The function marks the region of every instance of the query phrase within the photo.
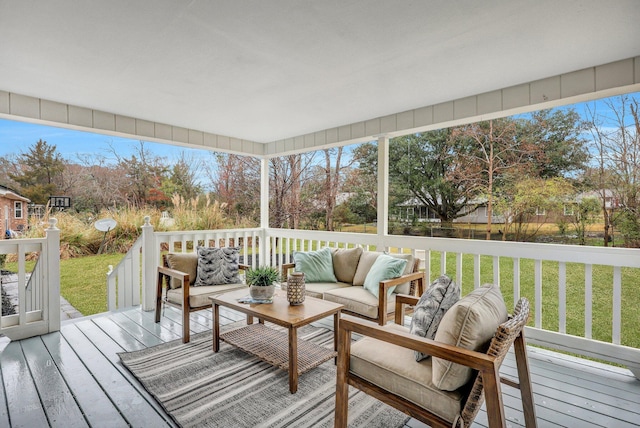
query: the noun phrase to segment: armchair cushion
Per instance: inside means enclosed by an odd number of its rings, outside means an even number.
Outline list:
[[[460,292],[460,287],[446,275],[442,275],[432,283],[420,298],[414,309],[414,313],[410,325],[410,332],[419,336],[434,339],[439,325],[446,312],[450,308],[459,300]],[[416,361],[420,361],[430,356],[419,351],[415,351],[415,355]]]
[[[191,253],[167,253],[164,258],[167,267],[189,274],[190,282],[193,284],[197,277],[198,254],[195,252]],[[179,288],[183,286],[181,279],[171,278],[168,284],[170,289]]]
[[[460,390],[454,391],[444,391],[437,388],[432,381],[432,359],[419,362],[414,360],[413,350],[369,337],[365,337],[351,344],[350,363],[350,372],[392,393],[400,396],[424,408],[429,408],[441,417],[449,421],[454,420],[461,410],[465,396]],[[407,328],[392,323],[383,328],[407,332]]]
[[[189,308],[194,308],[211,307],[211,302],[208,298],[211,296],[224,293],[230,291],[241,288],[246,288],[246,285],[239,282],[235,284],[227,284],[207,286],[190,287],[189,292]],[[183,293],[182,287],[178,289],[168,289],[166,295],[167,301],[173,304],[178,305],[182,305]]]
[[[202,286],[208,286],[226,284],[236,284],[241,282],[238,276],[239,266],[239,247],[224,247],[220,248],[216,247],[197,247],[198,260],[197,269],[197,277],[193,285],[197,287]]]
[[[486,352],[491,340],[500,324],[507,320],[508,312],[498,285],[486,284],[463,297],[448,310],[441,321],[435,336],[436,341],[479,352]],[[473,372],[471,368],[434,357],[433,362],[433,383],[437,388],[450,391],[460,388],[472,378]]]
[[[356,247],[351,249],[336,249],[332,251],[333,268],[336,279],[340,282],[347,283],[353,283],[354,275],[363,251],[361,247]]]
[[[402,275],[407,264],[407,261],[384,254],[382,254],[377,257],[367,275],[364,282],[364,288],[374,295],[377,299],[379,295],[379,283],[382,281],[399,277]],[[389,296],[396,287],[388,287],[387,292]]]

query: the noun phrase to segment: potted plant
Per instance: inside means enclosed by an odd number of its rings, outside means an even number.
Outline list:
[[[279,271],[276,267],[268,266],[263,266],[253,269],[249,269],[246,273],[246,282],[250,287],[250,294],[253,299],[266,300],[272,298],[275,292],[275,287],[274,283],[279,280]]]

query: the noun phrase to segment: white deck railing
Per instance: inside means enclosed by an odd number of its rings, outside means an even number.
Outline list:
[[[155,272],[162,251],[190,252],[198,245],[215,246],[240,246],[242,258],[253,266],[260,264],[278,264],[282,260],[289,260],[294,252],[329,246],[360,246],[366,249],[411,253],[423,260],[422,265],[429,281],[445,272],[463,286],[466,292],[487,282],[499,283],[509,306],[522,296],[528,297],[534,308],[532,326],[527,328],[528,342],[621,364],[629,367],[640,379],[640,349],[624,345],[624,338],[638,333],[625,330],[624,318],[636,316],[637,312],[623,313],[622,298],[630,293],[640,265],[637,250],[631,249],[433,238],[278,229],[242,229],[207,231],[155,232],[148,224],[145,232],[143,227],[142,263],[143,277],[143,308],[148,311],[154,308]],[[119,283],[135,283],[125,271]],[[267,263],[259,254],[269,254]],[[580,314],[573,313],[579,308]]]
[[[46,232],[46,238],[0,240],[0,254],[8,254],[15,255],[17,259],[17,282],[13,286],[17,288],[17,314],[2,316],[0,324],[0,333],[4,334],[14,340],[40,335],[59,330],[60,326],[60,300],[59,231],[56,226],[57,220],[50,218],[50,225]],[[28,254],[37,254],[37,260],[32,271],[27,273],[27,258]]]

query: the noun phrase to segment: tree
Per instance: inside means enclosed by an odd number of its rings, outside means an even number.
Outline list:
[[[117,167],[127,179],[126,185],[123,189],[129,202],[137,207],[143,207],[147,205],[166,206],[170,200],[170,196],[165,194],[161,189],[162,182],[167,176],[167,169],[166,162],[163,158],[154,155],[148,150],[143,141],[139,141],[133,154],[129,158],[121,156],[116,148],[110,144],[110,151],[114,156],[117,161]]]
[[[495,210],[503,217],[502,232],[502,239],[506,240],[508,236],[513,236],[514,241],[528,241],[536,235],[544,223],[533,219],[539,217],[539,213],[544,212],[545,219],[551,214],[562,213],[562,202],[568,199],[574,192],[573,186],[565,179],[558,177],[546,179],[535,177],[506,178],[500,187],[496,189]]]
[[[291,155],[270,159],[270,217],[271,227],[282,228],[282,227],[299,228],[303,212],[313,209],[303,199],[303,188],[306,182],[309,178],[307,174],[314,157],[314,153]]]
[[[26,152],[21,153],[17,159],[17,172],[9,174],[9,177],[20,185],[22,194],[28,198],[34,203],[39,204],[47,204],[49,197],[57,193],[61,175],[65,168],[65,162],[61,156],[56,150],[56,146],[47,144],[47,142],[40,139]]]
[[[625,246],[630,247],[640,246],[640,102],[636,97],[625,95],[619,97],[606,100],[605,103],[611,116],[600,114],[594,108],[590,109],[590,128],[593,138],[594,151],[598,153],[599,173],[598,181],[603,205],[603,213],[605,217],[605,226],[608,230],[607,219],[617,226],[624,238]],[[615,218],[611,218],[611,213],[606,212],[606,191],[608,186],[611,190],[618,212]]]
[[[203,163],[192,155],[188,155],[184,152],[181,152],[180,156],[174,164],[169,168],[168,175],[162,182],[161,190],[166,195],[172,195],[177,194],[186,200],[191,200],[202,194],[203,190],[201,185],[197,182]]]
[[[577,202],[572,205],[573,210],[572,214],[568,216],[573,226],[581,246],[586,244],[586,235],[587,227],[595,222],[600,211],[600,205],[598,199],[594,197],[585,197],[587,198],[582,198]]]
[[[323,192],[323,196],[325,208],[325,226],[327,231],[334,231],[334,210],[336,206],[337,197],[340,190],[343,179],[342,174],[344,169],[348,169],[353,162],[353,159],[345,165],[342,164],[344,147],[340,147],[336,149],[327,149],[323,150],[325,162],[324,167],[322,170],[324,178]],[[332,158],[335,162],[332,166]]]
[[[455,170],[457,174],[456,181],[467,188],[485,196],[487,201],[487,216],[486,239],[490,241],[491,237],[495,182],[508,173],[512,176],[526,176],[531,165],[527,161],[535,151],[535,146],[517,138],[517,126],[514,120],[507,118],[493,120],[474,123],[455,128],[452,132],[453,136],[464,140],[463,150],[458,152],[454,162],[459,166]]]
[[[451,225],[454,219],[464,215],[463,208],[467,207],[471,198],[477,193],[475,187],[469,187],[457,169],[461,165],[455,161],[459,153],[459,140],[455,139],[451,129],[443,129],[418,134],[408,135],[396,138],[391,141],[389,161],[390,187],[405,197],[411,195],[434,212],[440,219],[443,226]]]
[[[217,200],[221,202],[230,217],[236,217],[236,224],[246,219],[253,224],[258,224],[260,215],[260,161],[256,158],[231,154],[212,153],[215,162],[207,163],[204,168],[213,186],[212,190]],[[215,168],[210,167],[215,164]]]

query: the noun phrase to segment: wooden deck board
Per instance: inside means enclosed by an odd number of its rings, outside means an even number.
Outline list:
[[[113,428],[128,427],[127,423],[113,403],[93,377],[82,361],[60,333],[55,333],[46,336],[42,336],[42,340],[69,387],[72,391],[90,426],[103,426],[107,428]]]
[[[0,356],[0,373],[2,384],[0,391],[0,427],[90,426],[94,427],[155,426],[176,426],[171,419],[120,363],[117,353],[146,347],[180,338],[182,333],[180,310],[167,306],[159,323],[155,323],[153,312],[143,312],[138,308],[65,322],[60,332],[12,343]],[[627,427],[640,426],[640,383],[627,370],[537,348],[529,347],[529,354],[539,427]],[[502,385],[508,426],[518,428],[524,425],[519,390]],[[212,329],[211,310],[191,313],[191,332],[195,333]],[[245,316],[221,307],[221,323],[226,324],[244,320]],[[509,354],[501,370],[506,377],[514,377],[516,372],[513,356]],[[472,427],[479,428],[488,425],[485,411],[481,411]],[[422,428],[426,425],[411,419],[407,427]],[[321,320],[318,325],[331,328],[332,322]]]

